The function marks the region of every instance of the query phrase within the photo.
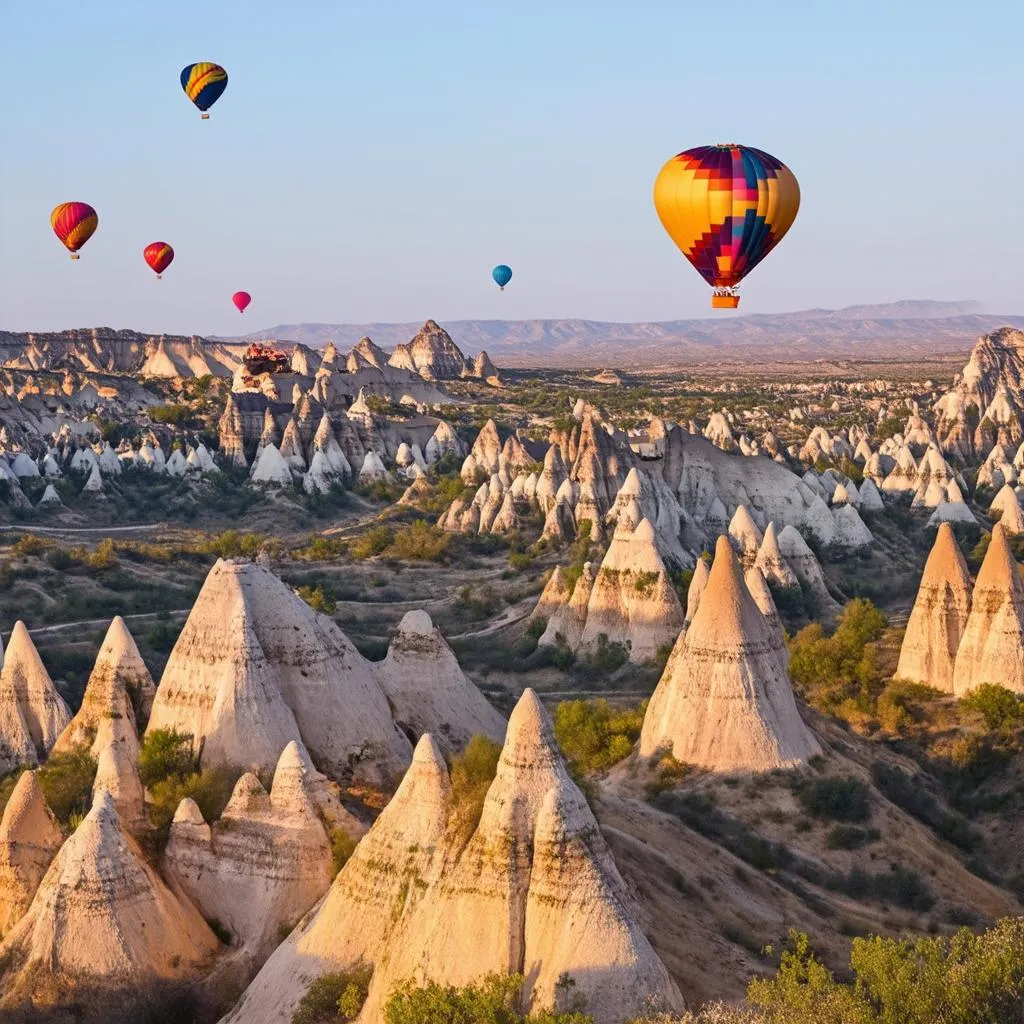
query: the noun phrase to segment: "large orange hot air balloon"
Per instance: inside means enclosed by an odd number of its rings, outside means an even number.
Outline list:
[[[146,246],[143,251],[144,260],[160,279],[164,270],[170,265],[174,258],[173,248],[165,242],[157,241]]]
[[[683,254],[713,288],[712,304],[713,308],[736,308],[740,300],[736,290],[740,281],[776,246],[795,221],[801,196],[796,177],[783,163],[763,151],[739,145],[728,144],[698,147],[679,153],[663,166],[654,184],[654,203],[662,225]]]
[[[85,244],[95,231],[98,225],[98,216],[94,208],[87,203],[77,202],[69,202],[58,205],[51,214],[51,225],[56,235],[69,251],[73,260],[79,259],[78,250]]]

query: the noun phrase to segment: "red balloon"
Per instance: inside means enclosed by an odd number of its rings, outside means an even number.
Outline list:
[[[238,291],[232,295],[232,301],[240,313],[244,313],[245,310],[251,302],[251,295],[244,291]]]
[[[146,246],[143,251],[144,260],[160,279],[163,272],[174,259],[174,252],[171,246],[165,242],[157,241]]]

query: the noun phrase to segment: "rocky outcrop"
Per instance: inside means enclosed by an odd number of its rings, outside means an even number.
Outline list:
[[[35,773],[27,770],[17,781],[0,820],[0,940],[19,921],[28,909],[46,870],[64,839],[48,807],[40,784]]]
[[[574,650],[579,646],[586,622],[590,599],[595,585],[595,573],[592,564],[587,562],[583,566],[573,586],[568,602],[549,611],[547,628],[538,641],[538,646],[559,646]]]
[[[208,825],[192,799],[183,800],[172,824],[164,862],[170,875],[208,919],[221,921],[250,960],[261,963],[279,941],[280,929],[291,929],[327,890],[333,877],[331,843],[316,804],[308,758],[294,741],[285,748],[278,762],[269,795],[253,774],[241,776],[219,821]]]
[[[14,625],[4,657],[3,667],[0,671],[0,772],[5,773],[22,764],[34,765],[45,759],[71,718],[70,711],[54,686],[23,623],[19,621]]]
[[[1002,527],[996,524],[973,590],[971,609],[956,656],[953,675],[953,692],[959,697],[985,683],[996,684],[1019,693],[1024,693],[1024,585]]]
[[[109,793],[102,791],[95,798],[91,811],[55,856],[41,882],[29,908],[0,944],[0,978],[5,992],[30,995],[35,985],[89,981],[101,983],[112,991],[128,985],[137,986],[155,978],[175,979],[195,972],[217,948],[217,942],[198,912],[189,904],[176,898],[146,861],[132,838],[123,829]]]
[[[390,644],[386,658],[374,666],[376,675],[392,709],[395,719],[406,733],[417,738],[430,732],[449,753],[461,749],[473,735],[482,734],[496,741],[503,739],[506,721],[463,673],[454,654],[441,633],[433,624],[427,612],[415,609],[404,616]]]
[[[809,593],[817,605],[819,614],[825,617],[833,616],[838,610],[839,606],[829,591],[819,562],[811,549],[801,535],[794,527],[788,525],[780,531],[778,538],[779,549],[787,565],[793,570],[799,581],[802,589]]]
[[[744,582],[738,562],[727,537],[719,537],[708,582],[693,620],[674,648],[645,715],[639,749],[644,758],[666,749],[681,761],[721,772],[759,772],[803,764],[821,751],[817,741],[800,718],[784,663],[781,639],[765,619]]]
[[[582,794],[572,782],[554,742],[551,723],[533,692],[527,689],[510,719],[506,741],[477,826],[464,847],[457,837],[458,808],[452,806],[451,786],[439,751],[428,736],[421,740],[412,766],[398,792],[340,874],[323,902],[272,956],[226,1021],[236,1024],[286,1024],[311,977],[364,964],[375,969],[360,1020],[379,1022],[390,993],[406,979],[458,986],[471,983],[488,973],[521,972],[527,979],[524,995],[525,1010],[564,1009],[567,989],[598,1024],[616,1024],[645,1012],[682,1010],[680,993],[635,922],[632,900]]]
[[[427,320],[421,329],[408,344],[397,345],[388,361],[389,366],[412,370],[428,381],[456,380],[472,371],[463,354],[451,339],[450,335],[433,320]]]
[[[899,678],[921,683],[946,693],[954,692],[954,667],[957,651],[964,633],[971,607],[971,584],[968,570],[950,525],[943,523],[938,528],[934,544],[925,566],[915,602],[908,621],[895,674]]]
[[[210,572],[169,659],[156,694],[148,729],[167,728],[191,735],[204,764],[221,764],[243,769],[273,769],[281,750],[292,740],[301,740],[339,778],[359,777],[379,783],[398,776],[408,762],[411,748],[392,720],[386,698],[367,663],[331,619],[318,614],[267,569],[242,560],[219,560]]]

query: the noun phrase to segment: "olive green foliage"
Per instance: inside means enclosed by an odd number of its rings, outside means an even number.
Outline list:
[[[151,419],[155,422],[165,424],[182,425],[190,421],[192,414],[190,407],[185,404],[173,403],[151,407],[148,412]]]
[[[488,789],[495,776],[501,751],[500,745],[484,735],[479,734],[472,737],[463,751],[452,759],[450,766],[454,811],[458,832],[464,838],[469,838],[479,821]]]
[[[556,707],[554,721],[556,739],[575,770],[584,774],[606,770],[629,755],[640,734],[647,705],[646,700],[633,708],[613,709],[605,699],[563,701]]]
[[[750,982],[747,999],[765,1012],[765,1024],[1003,1024],[1024,1022],[1024,919],[1004,919],[987,931],[976,935],[966,928],[949,937],[926,937],[900,940],[878,937],[853,939],[850,961],[855,979],[850,984],[838,982],[814,953],[805,934],[793,932],[775,978]]]
[[[86,814],[91,806],[92,788],[98,764],[85,747],[78,747],[70,751],[51,754],[48,760],[37,770],[37,776],[49,806],[57,820],[65,826],[69,825],[73,816]]]
[[[524,979],[522,975],[488,974],[477,984],[459,989],[432,983],[419,987],[408,984],[400,987],[390,998],[385,1008],[385,1024],[528,1024],[591,1024],[592,1018],[580,1012],[558,1013],[547,1011],[525,1017],[520,1011]]]
[[[254,558],[265,548],[271,556],[280,549],[280,542],[275,538],[259,533],[229,530],[210,537],[201,547],[205,553],[223,558],[243,557]]]
[[[352,970],[321,975],[311,982],[291,1018],[293,1024],[344,1024],[354,1019],[359,1013],[366,999],[373,970],[367,967],[359,967]]]
[[[794,683],[813,706],[832,714],[850,713],[851,707],[863,713],[871,713],[882,686],[878,658],[877,645],[886,626],[885,615],[868,600],[856,598],[844,608],[833,636],[827,636],[819,623],[814,623],[799,631],[789,643],[791,657],[789,669]]]
[[[820,778],[796,778],[791,787],[806,812],[816,817],[849,822],[864,822],[870,817],[870,791],[868,786],[860,780],[849,776]]]
[[[356,842],[347,832],[337,826],[330,833],[333,869],[335,875],[343,868],[355,850]]]
[[[386,557],[407,561],[448,562],[453,536],[423,520],[417,520],[409,524],[397,528],[389,545],[385,552]]]
[[[1009,730],[1024,727],[1024,698],[1017,694],[1001,686],[990,684],[983,684],[960,699],[960,708],[976,712],[982,716],[989,730]]]
[[[347,547],[343,541],[319,534],[313,534],[304,545],[291,551],[291,555],[298,559],[314,561],[335,561],[339,559],[346,553]]]
[[[321,584],[314,587],[308,586],[300,586],[297,592],[302,599],[316,611],[326,615],[333,615],[337,608],[337,602],[332,592]]]
[[[227,803],[235,780],[230,774],[222,770],[200,769],[192,753],[191,736],[167,730],[155,730],[145,737],[139,755],[139,775],[149,793],[150,801],[148,807],[151,822],[160,836],[166,836],[175,813],[183,798],[193,798],[208,822],[218,818]]]

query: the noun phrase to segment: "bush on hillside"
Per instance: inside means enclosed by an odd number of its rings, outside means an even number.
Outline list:
[[[458,832],[463,839],[468,839],[479,822],[488,788],[495,776],[502,747],[486,736],[479,734],[472,737],[463,751],[451,759],[450,770],[454,811],[456,818]]]
[[[138,759],[139,777],[146,789],[171,776],[183,776],[192,772],[196,766],[192,751],[192,736],[165,729],[156,729],[146,734],[141,746]]]
[[[848,822],[862,822],[870,818],[870,791],[868,786],[860,780],[849,776],[835,776],[822,778],[795,778],[791,787],[806,812],[816,817]]]
[[[621,710],[613,709],[605,699],[563,701],[556,707],[554,719],[555,735],[560,747],[576,771],[585,774],[606,770],[629,755],[640,734],[647,705],[646,700],[633,708]]]
[[[960,708],[979,713],[983,718],[988,729],[993,731],[1007,729],[1015,729],[1024,726],[1024,698],[1017,694],[1001,686],[990,684],[983,684],[960,699]]]
[[[291,1018],[293,1024],[344,1024],[355,1019],[365,1002],[373,970],[368,967],[358,967],[348,971],[324,974],[311,982]]]
[[[337,601],[330,589],[318,584],[316,587],[304,586],[299,587],[297,593],[309,606],[319,613],[330,616],[337,611]]]
[[[96,775],[97,763],[85,747],[77,747],[71,751],[63,753],[52,753],[46,762],[37,771],[37,776],[49,806],[57,820],[67,828],[73,818],[88,813],[92,803],[92,786]]]

